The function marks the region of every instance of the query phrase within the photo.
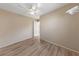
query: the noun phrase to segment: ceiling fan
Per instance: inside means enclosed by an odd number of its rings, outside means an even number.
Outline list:
[[[73,15],[79,12],[79,6],[76,6],[66,11],[66,13],[71,14],[69,15]]]
[[[32,16],[36,19],[39,19],[40,17],[40,5],[42,4],[38,3],[33,3],[28,6],[30,7],[25,7],[28,5],[22,4],[18,4],[19,6],[27,11],[27,15],[28,14]]]

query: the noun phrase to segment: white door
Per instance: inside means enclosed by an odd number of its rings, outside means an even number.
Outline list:
[[[39,20],[35,20],[34,23],[34,37],[40,37],[40,21]]]

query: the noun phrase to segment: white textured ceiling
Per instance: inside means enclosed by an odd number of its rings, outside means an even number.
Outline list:
[[[31,6],[35,3],[0,3],[0,9],[2,9],[12,12],[22,15],[27,16],[31,16],[32,17],[28,12],[27,8],[28,9],[32,7]],[[40,9],[40,14],[41,16],[55,10],[67,4],[65,3],[66,4],[62,3],[41,3],[41,5],[39,9]]]

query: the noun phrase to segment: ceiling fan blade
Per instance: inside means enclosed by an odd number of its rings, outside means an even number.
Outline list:
[[[76,6],[66,11],[66,13],[68,13],[72,15],[78,12],[79,12],[79,6]]]
[[[30,6],[32,5],[28,6],[25,4],[21,3],[19,4],[18,5],[18,6],[27,11],[29,11],[30,10],[32,6]]]

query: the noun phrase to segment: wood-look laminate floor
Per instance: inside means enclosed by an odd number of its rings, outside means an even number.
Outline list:
[[[42,40],[41,39],[41,43],[37,42],[39,40],[31,39],[27,39],[29,40],[25,40],[14,44],[3,48],[0,48],[0,56],[79,56],[79,53],[74,52],[60,47],[54,45],[49,43]]]

